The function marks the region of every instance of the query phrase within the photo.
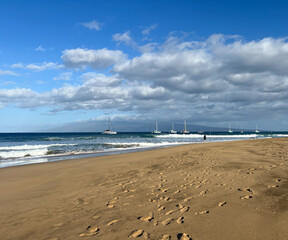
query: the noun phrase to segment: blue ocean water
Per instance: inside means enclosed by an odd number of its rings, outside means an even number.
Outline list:
[[[165,133],[154,135],[150,133],[119,133],[116,135],[103,135],[100,133],[0,133],[0,168],[28,164],[45,162],[102,155],[109,154],[116,154],[124,152],[138,151],[147,149],[186,144],[199,143],[203,142],[204,133],[178,134],[171,134]],[[222,132],[206,132],[207,142],[226,141],[246,139],[288,137],[288,132],[262,132],[258,133],[250,132],[241,133],[237,132],[232,133]]]

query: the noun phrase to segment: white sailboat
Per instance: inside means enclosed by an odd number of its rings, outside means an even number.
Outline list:
[[[258,131],[258,126],[256,125],[255,133],[260,133],[259,129]]]
[[[189,132],[186,128],[186,119],[184,122],[184,130],[180,133],[184,134],[188,134]]]
[[[111,122],[109,117],[108,120],[108,129],[103,131],[102,134],[113,135],[117,134],[117,132],[116,131],[112,131]]]
[[[172,129],[168,132],[171,134],[177,134],[177,132],[178,131],[174,130],[174,122],[172,122]]]
[[[158,122],[156,120],[156,129],[153,131],[151,132],[154,134],[161,134],[161,131],[158,130]]]
[[[241,128],[240,133],[244,133],[242,124],[241,123]]]
[[[233,133],[233,129],[232,131],[231,126],[229,122],[229,127],[228,131],[229,133]]]

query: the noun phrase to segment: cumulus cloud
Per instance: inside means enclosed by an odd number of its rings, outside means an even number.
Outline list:
[[[64,51],[62,57],[61,57],[65,66],[69,68],[84,68],[88,66],[93,68],[96,69],[103,69],[108,67],[118,62],[120,62],[126,59],[128,57],[122,51],[116,50],[109,50],[105,48],[103,49],[95,50],[91,50],[79,48],[75,49],[69,49]]]
[[[96,30],[98,31],[102,28],[100,27],[104,24],[97,22],[99,21],[94,20],[93,21],[82,23],[83,26],[89,29]]]
[[[60,88],[44,93],[38,94],[30,90],[18,90],[25,96],[30,93],[30,98],[21,98],[23,106],[31,106],[35,103],[52,107],[54,111],[85,109],[89,110],[96,109],[106,110],[111,109],[135,114],[143,119],[166,119],[170,116],[174,119],[192,119],[196,122],[203,122],[251,120],[259,118],[284,116],[288,114],[288,108],[284,106],[288,99],[288,44],[286,38],[267,38],[256,41],[248,41],[238,36],[213,35],[202,41],[187,41],[171,36],[162,44],[155,44],[152,48],[148,48],[137,56],[129,58],[123,51],[103,49],[97,50],[80,48],[63,51],[62,59],[65,67],[79,69],[89,67],[98,71],[96,73],[91,70],[81,75],[78,85],[65,84]],[[0,92],[0,105],[9,104]],[[12,93],[9,98],[12,103],[13,95],[18,102],[17,91]]]

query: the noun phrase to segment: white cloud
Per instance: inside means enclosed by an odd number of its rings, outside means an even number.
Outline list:
[[[149,52],[153,52],[156,48],[158,45],[157,43],[150,43],[143,45],[139,47],[140,52],[145,53]]]
[[[65,66],[71,68],[83,68],[87,66],[89,66],[96,69],[103,69],[108,67],[118,62],[121,62],[126,59],[127,56],[122,52],[118,50],[109,50],[105,48],[104,49],[96,50],[91,50],[79,48],[76,49],[64,50],[62,57],[61,57],[63,61]]]
[[[44,63],[36,64],[29,64],[25,65],[21,63],[11,65],[12,68],[21,68],[36,71],[54,70],[61,69],[63,66],[56,63],[50,62],[42,62]]]
[[[8,70],[1,70],[0,68],[0,76],[7,75],[18,76],[18,74],[12,71]]]
[[[43,52],[47,50],[44,48],[40,45],[40,47],[39,45],[36,49],[35,47],[35,51],[39,51]]]
[[[16,64],[12,64],[11,67],[14,68],[24,68],[25,67],[22,63],[18,63]]]
[[[16,83],[17,82],[9,81],[4,81],[2,84],[0,80],[0,84],[5,85],[15,85]]]
[[[70,81],[72,77],[73,73],[71,72],[65,72],[63,73],[62,73],[53,78],[53,80],[57,80]]]
[[[89,29],[96,30],[98,31],[102,28],[100,27],[104,24],[97,22],[99,21],[94,20],[90,22],[88,22],[82,23],[83,26]]]
[[[78,85],[65,84],[60,88],[44,93],[38,94],[30,90],[17,90],[22,93],[12,92],[8,98],[7,93],[0,92],[0,105],[18,102],[21,107],[49,105],[55,111],[84,109],[89,110],[96,109],[109,110],[109,109],[126,112],[132,112],[143,119],[166,119],[170,116],[176,119],[193,119],[193,121],[220,121],[247,120],[275,116],[284,116],[288,115],[288,109],[285,105],[288,99],[288,44],[286,39],[267,38],[257,41],[246,41],[238,36],[225,36],[219,35],[213,35],[202,41],[187,41],[171,36],[161,45],[154,44],[152,48],[147,47],[145,51],[130,59],[122,51],[103,49],[98,50],[76,49],[64,50],[62,57],[63,62],[66,67],[78,69],[88,67],[95,68],[98,72],[89,71],[81,75]],[[28,65],[19,65],[14,67],[28,68]],[[21,94],[31,96],[21,98]]]
[[[128,46],[136,46],[136,44],[133,40],[130,35],[130,31],[125,31],[127,32],[120,34],[122,33],[118,33],[113,35],[113,40],[119,42],[121,42]]]
[[[151,31],[156,29],[157,25],[158,24],[154,24],[144,29],[142,32],[143,35],[149,35]]]

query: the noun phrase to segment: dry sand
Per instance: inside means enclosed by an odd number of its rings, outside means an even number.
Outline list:
[[[288,161],[288,139],[249,140],[233,142],[206,143],[159,149],[149,151],[92,158],[22,166],[0,169],[0,240],[13,239],[51,240],[74,239],[153,239],[192,240],[222,239],[262,239],[288,239],[288,183],[287,179]]]

